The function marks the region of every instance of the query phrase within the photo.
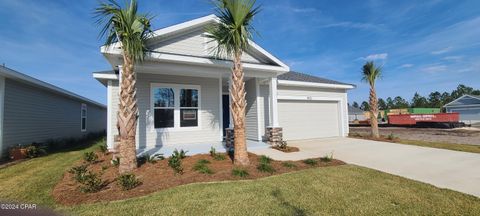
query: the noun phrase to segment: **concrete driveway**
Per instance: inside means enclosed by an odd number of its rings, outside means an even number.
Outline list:
[[[289,142],[289,145],[299,147],[301,152],[289,153],[285,153],[271,149],[263,149],[253,150],[254,153],[266,155],[276,160],[300,160],[308,158],[321,157],[333,153],[334,158],[339,159],[348,163],[370,168],[411,179],[431,184],[441,188],[447,188],[480,197],[480,154],[470,153],[439,149],[391,143],[349,138],[328,138],[323,139]]]

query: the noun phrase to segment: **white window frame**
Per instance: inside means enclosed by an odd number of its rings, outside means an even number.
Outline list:
[[[150,90],[150,105],[151,115],[153,120],[151,123],[151,128],[156,131],[159,132],[185,131],[200,130],[201,128],[201,103],[202,99],[201,94],[201,86],[199,85],[175,84],[159,83],[151,83]],[[155,113],[154,102],[154,96],[153,92],[155,88],[172,88],[174,92],[174,127],[164,128],[156,128],[154,123],[155,119]],[[180,107],[180,89],[194,89],[198,91],[198,107]],[[197,126],[185,127],[180,126],[180,108],[187,109],[192,108],[197,108],[197,122],[198,120]]]
[[[88,112],[87,105],[83,103],[81,105],[80,120],[81,118],[80,122],[81,130],[82,132],[86,132],[87,130],[87,120]],[[83,119],[85,119],[85,125],[83,125]],[[83,112],[85,109],[85,116],[83,116]]]

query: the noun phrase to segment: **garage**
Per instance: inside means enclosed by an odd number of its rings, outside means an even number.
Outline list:
[[[317,101],[295,100],[279,100],[278,103],[279,123],[283,128],[283,140],[295,140],[319,138],[340,136],[341,127],[340,122],[340,118],[339,101]]]

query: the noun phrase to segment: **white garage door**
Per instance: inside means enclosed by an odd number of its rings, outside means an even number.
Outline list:
[[[310,101],[301,101],[279,100],[278,107],[279,123],[283,130],[283,136],[284,140],[293,140],[308,139],[339,136],[340,132],[338,102]]]

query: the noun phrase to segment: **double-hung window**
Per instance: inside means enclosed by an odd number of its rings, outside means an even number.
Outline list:
[[[176,129],[185,128],[194,128],[199,126],[200,89],[200,86],[190,85],[164,84],[152,84],[152,89],[151,87],[154,121],[154,128],[157,129],[172,128]]]
[[[87,130],[87,106],[86,104],[82,104],[81,107],[81,131],[84,132]]]

